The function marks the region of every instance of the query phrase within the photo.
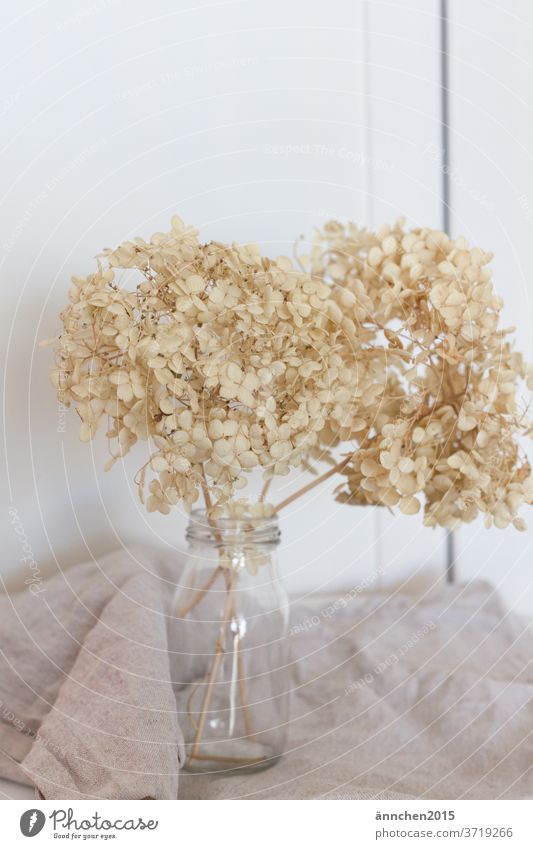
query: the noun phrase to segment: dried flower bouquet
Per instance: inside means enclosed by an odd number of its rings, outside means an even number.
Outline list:
[[[287,257],[265,258],[255,247],[199,242],[197,232],[173,217],[171,232],[125,243],[100,255],[95,273],[73,280],[69,303],[63,312],[54,380],[62,404],[74,403],[81,420],[80,439],[91,441],[101,421],[106,421],[112,465],[139,440],[149,440],[151,454],[138,474],[139,495],[149,509],[167,513],[179,500],[190,508],[203,490],[213,521],[224,512],[260,517],[282,507],[306,490],[337,473],[345,478],[337,489],[338,501],[398,507],[405,514],[417,513],[424,500],[425,524],[454,528],[483,512],[487,525],[525,527],[518,509],[533,498],[533,482],[518,437],[532,433],[517,391],[523,379],[533,388],[533,368],[512,348],[508,330],[500,328],[501,299],[493,292],[488,253],[432,229],[404,230],[402,222],[375,232],[331,221],[317,235],[310,255],[295,265]],[[300,467],[311,470],[314,461],[328,462],[328,471],[277,506],[265,502],[270,478]],[[252,470],[261,469],[266,483],[259,503],[251,503],[242,493]]]
[[[180,501],[190,510],[202,492],[213,528],[222,516],[241,517],[254,524],[275,513],[318,484],[338,475],[336,499],[345,503],[382,505],[415,515],[424,504],[424,523],[453,529],[483,513],[487,526],[525,528],[518,509],[533,500],[533,480],[519,437],[532,434],[526,407],[518,400],[523,381],[533,389],[533,368],[512,348],[508,330],[500,326],[501,301],[491,286],[490,254],[432,229],[405,230],[402,221],[373,233],[352,224],[328,223],[316,236],[309,255],[294,262],[285,257],[265,258],[255,247],[199,241],[197,232],[173,217],[171,232],[125,243],[98,256],[96,272],[73,280],[69,303],[63,312],[54,380],[61,403],[75,405],[81,421],[80,439],[90,441],[105,420],[111,457],[108,468],[139,440],[149,443],[149,454],[137,477],[139,495],[149,511],[167,513]],[[271,479],[300,468],[315,474],[307,485],[277,504],[267,499]],[[224,645],[225,619],[214,653],[192,751],[197,754]],[[223,572],[228,594],[227,617],[235,615],[232,574],[222,550],[216,572],[179,614],[186,617]],[[261,470],[265,482],[258,500],[244,492],[253,470]],[[318,461],[328,464],[321,476],[314,469]]]

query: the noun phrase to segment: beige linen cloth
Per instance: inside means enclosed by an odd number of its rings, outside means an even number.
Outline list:
[[[494,589],[482,582],[437,589],[421,599],[405,594],[343,594],[293,604],[290,642],[295,660],[289,670],[292,704],[288,746],[284,758],[270,769],[253,774],[179,774],[183,745],[171,687],[167,649],[168,613],[173,584],[160,554],[116,552],[94,564],[80,565],[43,583],[35,596],[26,591],[0,600],[0,776],[32,783],[45,798],[215,798],[294,799],[533,798],[533,672],[531,631],[518,615],[506,611]]]
[[[116,552],[95,563],[84,563],[20,593],[0,597],[0,776],[35,785],[38,793],[46,798],[175,799],[183,745],[170,678],[167,645],[167,600],[172,597],[173,583],[165,578],[165,565],[152,551]]]

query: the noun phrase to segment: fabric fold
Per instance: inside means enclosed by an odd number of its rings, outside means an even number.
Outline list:
[[[28,591],[0,598],[0,776],[33,784],[44,798],[175,799],[183,799],[366,799],[533,798],[533,673],[531,625],[505,607],[496,591],[485,582],[439,587],[419,598],[408,594],[348,591],[337,597],[316,596],[292,606],[290,636],[293,659],[289,670],[292,705],[287,753],[274,768],[252,774],[180,774],[185,752],[172,687],[169,654],[170,603],[176,577],[157,551],[115,552],[96,563],[82,564],[44,582],[35,596]]]
[[[122,552],[105,557],[97,564],[83,564],[45,582],[37,596],[27,592],[0,598],[0,608],[6,608],[6,616],[1,616],[1,700],[5,707],[0,728],[0,738],[8,777],[33,783],[43,798],[173,799],[177,797],[179,772],[183,756],[183,744],[170,677],[167,636],[168,600],[172,595],[172,583],[164,574],[164,567],[151,552]]]

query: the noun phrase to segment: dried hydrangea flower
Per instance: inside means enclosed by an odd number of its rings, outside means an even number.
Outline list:
[[[338,501],[396,506],[405,514],[415,514],[425,503],[425,524],[453,529],[483,512],[487,526],[507,527],[511,523],[521,531],[526,526],[517,513],[522,505],[533,501],[533,483],[528,462],[520,446],[520,436],[531,436],[530,425],[517,397],[524,381],[533,389],[532,368],[512,347],[507,329],[500,328],[501,299],[493,292],[489,253],[470,247],[464,238],[451,239],[445,233],[425,228],[406,231],[401,220],[393,227],[384,227],[374,234],[351,224],[329,223],[318,233],[309,262],[313,274],[328,282],[342,315],[346,338],[340,353],[345,367],[358,375],[353,387],[355,401],[339,404],[328,421],[329,439],[354,440],[358,447],[344,471],[346,480],[337,490]]]
[[[426,524],[454,528],[484,512],[487,525],[525,527],[517,511],[533,499],[531,470],[518,440],[531,432],[517,394],[522,380],[533,389],[533,370],[512,347],[506,330],[500,328],[501,299],[493,292],[488,253],[430,228],[405,231],[401,222],[374,232],[330,221],[316,237],[307,268],[297,269],[288,258],[266,259],[255,247],[199,242],[198,233],[174,217],[171,232],[125,243],[99,257],[96,272],[85,278],[76,278],[65,310],[54,379],[62,404],[75,403],[81,421],[80,438],[88,442],[104,419],[113,454],[108,467],[140,440],[148,440],[151,454],[138,475],[139,495],[149,509],[166,513],[181,500],[189,509],[203,490],[213,519],[224,512],[254,520],[273,513],[272,504],[251,505],[242,494],[249,472],[259,468],[267,479],[298,467],[313,471],[313,461],[327,461],[330,467],[317,483],[340,471],[345,475],[336,497],[347,503],[385,505],[411,516],[424,504]],[[278,508],[292,501],[300,492],[288,497]],[[334,458],[340,446],[344,458]]]
[[[149,510],[167,511],[180,499],[190,508],[204,485],[209,487],[214,515],[235,498],[251,469],[262,468],[267,475],[288,473],[315,445],[335,402],[328,376],[338,360],[337,338],[342,331],[330,317],[335,305],[329,285],[294,267],[288,258],[267,259],[255,247],[198,242],[197,234],[174,217],[171,232],[123,244],[99,257],[97,271],[85,278],[75,278],[68,307],[61,313],[63,323],[55,381],[62,404],[76,403],[81,422],[81,439],[92,440],[100,423],[105,420],[114,459],[124,456],[138,440],[149,440],[153,450],[138,476],[140,494]]]

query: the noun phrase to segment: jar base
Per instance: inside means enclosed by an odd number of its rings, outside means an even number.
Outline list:
[[[211,743],[202,743],[199,751],[194,757],[191,753],[192,746],[187,746],[187,758],[183,769],[188,773],[219,772],[240,774],[255,772],[270,768],[278,762],[282,756],[280,752],[267,745],[249,740],[232,741],[215,741]]]

